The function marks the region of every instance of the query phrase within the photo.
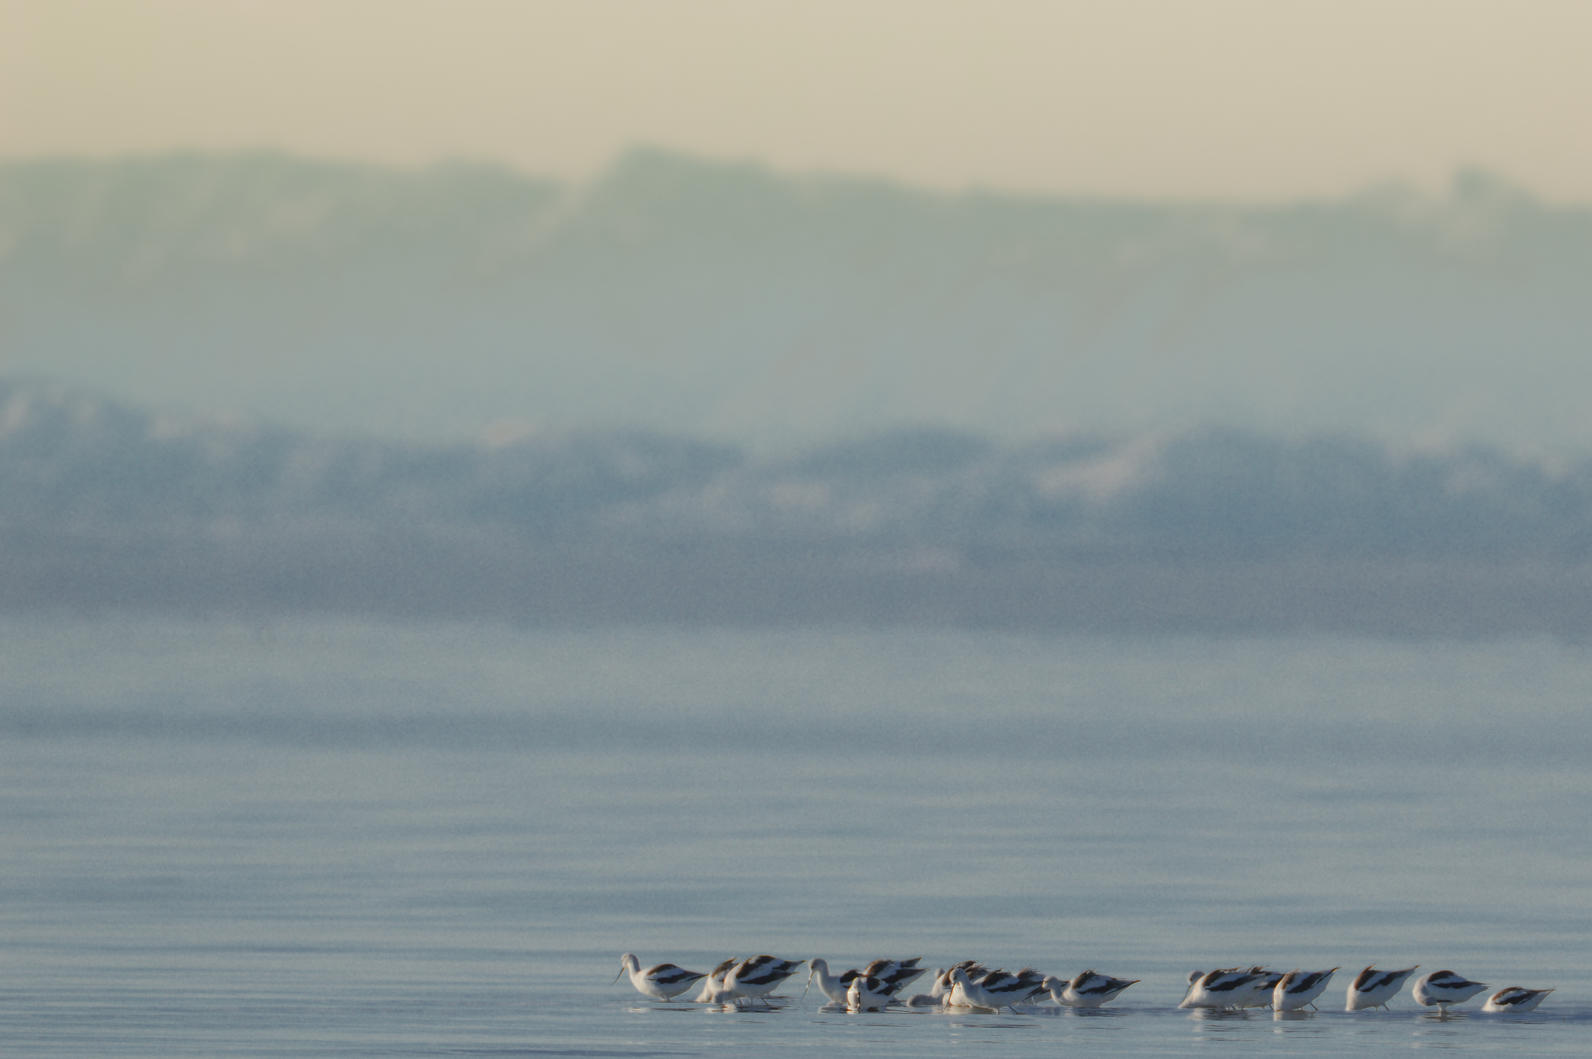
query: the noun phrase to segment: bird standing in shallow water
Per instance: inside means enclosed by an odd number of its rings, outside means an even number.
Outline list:
[[[854,970],[848,971],[839,976],[832,975],[824,958],[812,958],[808,962],[810,968],[808,986],[816,982],[821,992],[831,1003],[842,1004],[847,1003],[847,992],[850,982],[861,973]]]
[[[1534,1010],[1553,989],[1531,989],[1515,986],[1510,986],[1499,990],[1490,996],[1481,1008],[1482,1012],[1491,1013],[1524,1012]]]
[[[1272,1006],[1275,1011],[1295,1011],[1313,1005],[1313,1001],[1323,992],[1338,967],[1329,970],[1312,972],[1295,970],[1287,973],[1277,982],[1273,990]]]
[[[614,981],[627,974],[633,986],[642,994],[663,1001],[669,1001],[690,989],[696,983],[708,976],[704,973],[688,971],[672,963],[662,963],[643,970],[638,957],[630,952],[621,955],[621,969]]]
[[[723,961],[707,974],[700,992],[693,998],[693,1002],[700,1003],[714,1004],[727,1002],[733,999],[725,992],[724,979],[728,973],[740,960],[734,956]]]
[[[866,974],[860,974],[851,979],[847,989],[846,1008],[849,1013],[883,1011],[895,1001],[887,983],[874,976]]]
[[[791,961],[764,954],[748,958],[735,965],[724,977],[723,999],[753,998],[761,1000],[767,1005],[766,996],[792,975],[804,961]]]
[[[1014,974],[1000,970],[991,970],[976,978],[971,977],[959,967],[951,970],[953,986],[950,1003],[998,1011],[1002,1008],[1021,1003],[1044,991],[1042,975],[1028,968]],[[962,998],[958,1000],[958,987]]]
[[[1417,969],[1419,965],[1396,971],[1377,971],[1373,965],[1365,968],[1348,987],[1346,998],[1346,1011],[1353,1011],[1387,1006],[1387,1001],[1394,996],[1407,978]]]
[[[998,1009],[998,1005],[985,996],[979,984],[962,966],[958,965],[951,968],[947,973],[946,980],[949,987],[945,1002],[948,1006],[977,1008],[994,1011]],[[981,974],[977,977],[981,980],[985,976]]]
[[[917,966],[922,957],[917,957],[906,960],[877,959],[869,963],[860,973],[877,978],[893,996],[906,985],[927,973],[928,969]]]
[[[1476,995],[1486,988],[1485,984],[1470,980],[1449,970],[1438,970],[1418,979],[1412,988],[1412,994],[1417,1003],[1427,1007],[1437,1006],[1441,1015],[1447,1015],[1449,1005],[1461,1003]]]
[[[1261,975],[1255,971],[1248,971],[1235,968],[1229,968],[1203,972],[1197,970],[1189,974],[1187,990],[1179,1008],[1234,1009],[1249,998],[1250,988]]]
[[[1063,980],[1049,975],[1041,982],[1057,1004],[1072,1007],[1099,1007],[1113,999],[1130,986],[1137,983],[1138,979],[1129,980],[1117,978],[1090,970],[1085,970],[1070,980]]]
[[[1260,966],[1254,966],[1249,969],[1256,977],[1241,991],[1242,995],[1236,997],[1236,1006],[1243,1008],[1271,1006],[1273,999],[1275,986],[1284,976],[1283,972],[1270,971]]]

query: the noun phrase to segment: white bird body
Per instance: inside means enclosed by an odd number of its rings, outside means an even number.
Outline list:
[[[1395,995],[1409,976],[1413,974],[1419,965],[1396,971],[1377,971],[1373,965],[1365,968],[1348,987],[1346,997],[1346,1011],[1353,1011],[1386,1006],[1388,1001]]]
[[[823,994],[831,1003],[846,1004],[849,984],[859,972],[851,971],[837,977],[830,972],[827,961],[822,958],[814,958],[808,961],[810,969],[808,984],[816,983]]]
[[[1481,1009],[1485,1013],[1493,1013],[1524,1012],[1534,1010],[1553,989],[1529,989],[1517,986],[1510,986],[1499,990],[1488,998]]]
[[[979,991],[988,1002],[988,1006],[998,1009],[1024,1002],[1043,990],[1042,984],[1043,976],[1029,968],[1016,973],[997,970],[989,972],[976,982]]]
[[[947,968],[936,970],[928,994],[922,999],[939,1005],[970,1006],[963,993],[961,999],[953,999],[952,995],[955,987],[952,976],[953,972],[960,969],[970,978],[981,977],[988,969],[971,960],[964,960]]]
[[[949,968],[937,971],[929,993],[948,1003],[954,986],[952,975],[954,971],[960,969],[970,978],[982,977],[989,970],[971,959],[953,965]]]
[[[1264,1007],[1272,1004],[1276,984],[1284,977],[1284,972],[1271,971],[1259,966],[1250,967],[1250,973],[1256,976],[1251,982],[1247,984],[1236,998],[1236,1006],[1240,1008]]]
[[[804,961],[791,961],[764,954],[747,958],[734,965],[724,976],[723,999],[755,998],[763,1000],[795,972]]]
[[[1412,994],[1417,1003],[1427,1007],[1436,1007],[1445,1015],[1449,1006],[1461,1003],[1475,996],[1486,988],[1486,984],[1470,980],[1449,970],[1440,970],[1429,973],[1417,980],[1412,987]]]
[[[725,989],[725,976],[740,962],[739,958],[732,957],[718,964],[704,979],[701,991],[693,998],[693,1002],[711,1004],[725,1003],[732,999]]]
[[[846,1009],[850,1012],[868,1012],[881,1011],[890,1006],[894,999],[886,982],[874,976],[866,974],[860,974],[851,980],[847,988]]]
[[[1274,985],[1272,1003],[1273,1009],[1277,1011],[1294,1011],[1312,1005],[1315,999],[1323,992],[1338,968],[1334,967],[1330,970],[1310,972],[1296,970],[1288,972]]]
[[[928,969],[917,966],[922,957],[917,957],[907,960],[876,959],[861,970],[860,974],[877,978],[893,996],[906,985],[927,973]]]
[[[945,979],[946,988],[945,1001],[948,1005],[956,1007],[983,1007],[976,995],[976,989],[965,970],[959,967],[953,967],[946,972]]]
[[[950,969],[947,973],[949,988],[946,1001],[950,1006],[961,1007],[980,1008],[988,1010],[998,1010],[998,1004],[984,994],[982,987],[975,981],[963,967],[959,966]]]
[[[1188,987],[1179,1008],[1200,1008],[1231,1009],[1237,1007],[1250,996],[1250,988],[1260,975],[1256,972],[1233,968],[1226,968],[1208,972],[1194,971],[1188,977]]]
[[[1137,983],[1138,979],[1122,979],[1087,970],[1068,981],[1051,976],[1045,978],[1041,983],[1055,1002],[1063,1006],[1092,1008],[1101,1006],[1113,999],[1131,985]]]
[[[690,972],[672,963],[661,963],[645,969],[641,968],[639,959],[635,954],[626,953],[621,956],[621,967],[620,976],[627,975],[635,989],[644,995],[663,1001],[669,1001],[687,991],[698,982],[707,977],[706,973]]]

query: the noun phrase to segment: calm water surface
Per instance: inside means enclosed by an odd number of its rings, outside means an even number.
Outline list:
[[[103,621],[8,622],[0,694],[0,886],[6,977],[0,1012],[7,1055],[685,1055],[822,1050],[866,1055],[1252,1052],[1323,1055],[1359,1048],[1582,1055],[1592,1030],[1591,653],[1555,642],[1395,643],[1333,639],[1119,639],[921,632],[529,631],[490,627]],[[1144,980],[1101,1014],[830,1014],[814,993],[769,1012],[728,1013],[647,1001],[613,978],[622,950],[705,970],[727,955],[821,956],[844,968],[879,955],[922,955],[931,966],[966,958],[1069,975],[1087,967]],[[1453,969],[1491,984],[1558,987],[1534,1016],[1434,1019],[1402,995],[1392,1013],[1343,1014],[1342,987],[1369,963]],[[1249,964],[1345,968],[1313,1017],[1208,1017],[1175,1010],[1189,969]]]

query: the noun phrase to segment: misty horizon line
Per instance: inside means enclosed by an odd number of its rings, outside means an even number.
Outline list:
[[[156,164],[213,161],[285,163],[324,166],[347,171],[385,172],[418,175],[476,170],[506,175],[575,192],[641,160],[672,160],[713,170],[743,172],[822,187],[857,187],[896,191],[933,199],[956,200],[996,197],[1022,201],[1089,202],[1181,206],[1281,206],[1349,201],[1368,198],[1417,201],[1461,197],[1471,188],[1486,187],[1555,208],[1592,208],[1592,198],[1553,197],[1501,167],[1479,163],[1456,163],[1443,180],[1430,183],[1392,173],[1344,185],[1337,190],[1271,194],[1203,192],[1148,194],[1096,188],[1039,187],[978,181],[953,186],[929,183],[894,174],[841,167],[791,167],[757,155],[708,152],[650,140],[638,140],[616,150],[601,163],[576,174],[561,174],[487,154],[449,154],[423,160],[397,161],[265,145],[223,148],[173,147],[99,152],[57,152],[0,156],[0,167],[15,166]]]
[[[231,407],[207,407],[184,401],[151,401],[121,394],[113,387],[81,382],[34,370],[10,371],[0,364],[0,446],[30,417],[20,409],[28,405],[50,406],[56,415],[71,409],[89,421],[106,414],[149,422],[152,430],[180,438],[213,432],[243,437],[288,439],[316,445],[385,447],[400,451],[492,451],[605,437],[660,440],[731,452],[749,467],[797,466],[901,438],[950,439],[983,451],[1013,451],[1046,446],[1141,446],[1202,437],[1235,437],[1283,447],[1317,444],[1346,445],[1379,452],[1394,462],[1472,453],[1560,477],[1592,462],[1592,450],[1581,446],[1510,445],[1456,431],[1415,430],[1399,435],[1344,426],[1296,431],[1212,418],[1176,421],[1152,426],[1060,424],[1015,435],[952,421],[909,420],[845,429],[772,447],[715,432],[626,422],[601,417],[570,424],[511,418],[485,423],[475,435],[453,438],[414,437],[328,425],[309,426]]]
[[[1533,464],[1482,446],[1398,453],[1360,437],[1281,439],[1233,429],[1112,440],[1081,434],[1014,445],[947,428],[921,428],[820,445],[777,460],[754,459],[744,447],[634,429],[577,431],[494,446],[316,438],[297,431],[185,420],[57,388],[0,380],[0,611],[12,614],[138,612],[259,617],[304,614],[500,621],[524,625],[846,625],[1197,633],[1331,632],[1383,636],[1551,635],[1573,641],[1592,638],[1592,459]]]

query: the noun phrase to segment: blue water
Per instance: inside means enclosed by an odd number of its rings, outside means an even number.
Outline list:
[[[880,631],[536,631],[477,625],[249,624],[105,619],[0,624],[0,925],[6,973],[0,1011],[7,1055],[686,1055],[827,1050],[861,1055],[1254,1052],[1316,1055],[1437,1046],[1476,1053],[1583,1054],[1592,1024],[1591,650],[1553,642],[1394,642],[1321,638],[1104,638]],[[622,951],[706,970],[727,955],[822,956],[840,968],[890,954],[941,966],[962,958],[1069,975],[1087,967],[1144,980],[1101,1014],[823,1013],[816,992],[764,1013],[650,1002],[614,979]],[[1558,988],[1534,1016],[1430,1018],[1403,994],[1391,1013],[1342,1013],[1343,986],[1370,963],[1452,969],[1491,984]],[[1251,964],[1345,968],[1310,1018],[1208,1017],[1175,1009],[1188,970]]]

